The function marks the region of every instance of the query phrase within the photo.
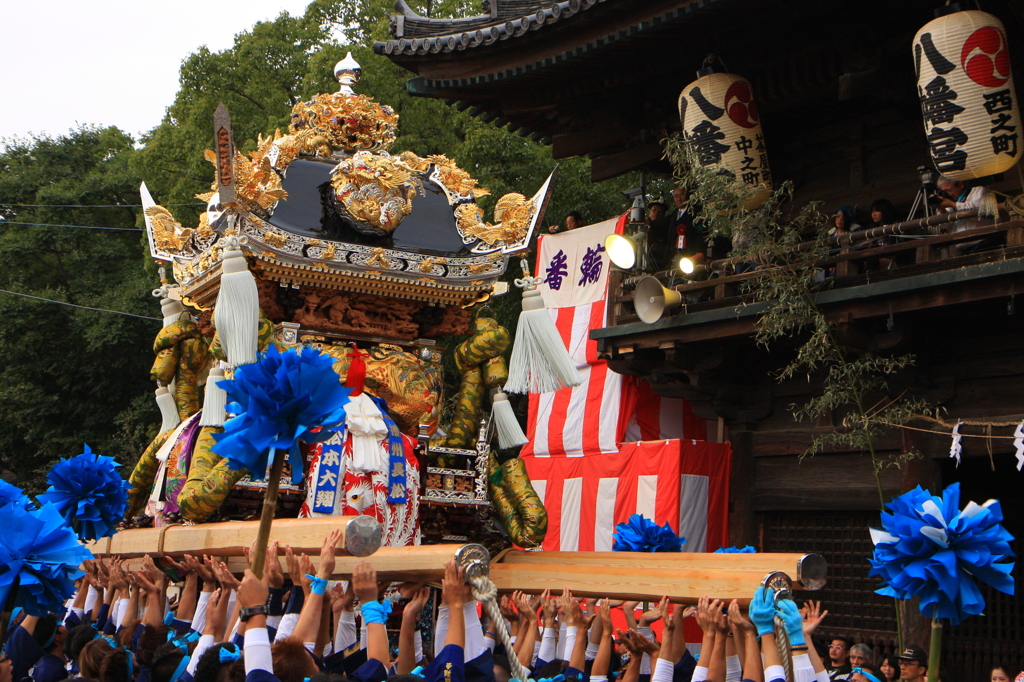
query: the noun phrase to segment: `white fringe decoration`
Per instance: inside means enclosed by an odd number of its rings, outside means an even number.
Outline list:
[[[157,405],[160,409],[162,420],[160,431],[162,433],[168,430],[173,429],[179,424],[180,420],[175,402],[167,387],[158,387],[155,392]]]
[[[508,393],[544,393],[579,385],[581,378],[548,312],[544,307],[540,292],[534,289],[523,292],[523,310],[519,319],[509,365],[509,378],[503,389]]]
[[[255,362],[258,341],[259,307],[257,287],[240,247],[246,241],[233,236],[220,240],[219,244],[223,249],[220,289],[214,312],[215,325],[229,365],[234,367]]]
[[[990,218],[994,219],[998,217],[998,200],[996,196],[993,192],[985,192],[978,209],[978,218]]]
[[[224,379],[224,370],[218,367],[210,370],[205,386],[205,394],[202,414],[199,424],[201,426],[220,427],[224,425],[227,399],[227,393],[216,383]]]
[[[498,440],[499,448],[504,449],[522,446],[529,442],[518,421],[508,400],[507,394],[499,390],[491,396],[492,412],[491,418]]]

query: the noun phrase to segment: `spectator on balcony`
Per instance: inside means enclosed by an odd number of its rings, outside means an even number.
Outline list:
[[[848,680],[852,669],[849,658],[850,647],[853,641],[845,637],[834,637],[829,646],[829,661],[826,665],[830,680],[835,681],[843,681]]]
[[[552,225],[548,228],[549,233],[554,234],[560,233],[579,228],[583,226],[582,215],[577,211],[571,211],[566,215],[564,226]]]
[[[671,261],[675,253],[675,230],[669,228],[670,222],[667,204],[661,201],[653,201],[648,206],[645,221],[648,227],[648,248],[652,258],[660,269],[667,269],[674,267]]]
[[[834,236],[843,235],[863,229],[861,225],[856,222],[856,209],[848,205],[843,205],[838,207],[831,220],[832,225],[829,231],[829,236]]]
[[[869,208],[870,221],[864,228],[868,230],[896,224],[898,220],[895,208],[889,199],[875,199]],[[882,236],[877,238],[863,242],[857,248],[864,249],[883,247],[896,243],[896,238],[889,236]],[[891,257],[869,259],[866,263],[866,270],[888,269],[894,266],[895,262]]]
[[[849,655],[849,660],[851,667],[855,668],[874,663],[874,653],[869,645],[861,643],[857,643],[850,648]]]
[[[923,649],[917,646],[910,646],[903,651],[899,656],[900,678],[902,682],[924,682],[927,674],[927,669],[928,655]]]
[[[963,181],[952,180],[944,176],[940,176],[937,182],[939,193],[932,195],[937,199],[936,208],[948,212],[980,208],[988,190],[983,186],[968,187]]]

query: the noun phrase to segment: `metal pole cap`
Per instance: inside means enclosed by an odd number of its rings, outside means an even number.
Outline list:
[[[484,546],[477,544],[468,544],[461,547],[456,553],[454,558],[459,566],[463,568],[465,578],[470,578],[489,575],[489,566],[491,558],[489,552]]]
[[[349,555],[359,557],[366,557],[372,555],[382,546],[383,532],[380,522],[369,516],[361,515],[351,518],[345,527],[345,548]]]

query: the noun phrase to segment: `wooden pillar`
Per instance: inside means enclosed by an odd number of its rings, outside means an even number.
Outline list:
[[[738,423],[731,428],[730,435],[732,455],[729,502],[729,538],[732,545],[739,546],[754,545],[760,551],[764,549],[758,546],[758,534],[755,515],[751,506],[751,499],[755,483],[754,462],[752,447],[752,433],[747,430],[739,430],[744,424]],[[711,551],[717,548],[707,548]]]

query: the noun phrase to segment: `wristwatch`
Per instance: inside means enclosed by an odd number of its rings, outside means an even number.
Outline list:
[[[266,605],[256,605],[258,606],[244,607],[239,610],[239,620],[242,622],[247,622],[249,618],[255,615],[265,615],[268,613],[268,609]]]

